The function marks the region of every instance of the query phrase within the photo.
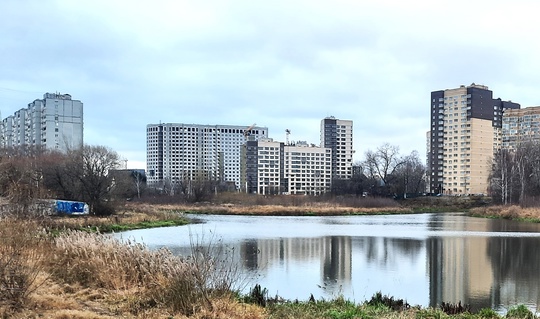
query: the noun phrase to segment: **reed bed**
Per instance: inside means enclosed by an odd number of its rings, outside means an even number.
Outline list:
[[[231,298],[240,277],[239,270],[227,254],[226,247],[211,239],[206,240],[202,238],[194,240],[192,244],[192,253],[188,256],[182,257],[174,255],[167,249],[151,250],[144,245],[128,239],[123,240],[107,235],[71,230],[63,233],[55,238],[55,248],[51,259],[52,273],[55,279],[67,284],[76,284],[81,286],[112,291],[122,291],[131,295],[123,310],[139,315],[154,307],[168,309],[173,313],[189,315],[203,311],[213,312],[215,299]]]
[[[533,221],[540,222],[540,207],[521,207],[516,205],[504,206],[496,206],[482,207],[471,209],[470,213],[475,216],[492,217],[509,219],[528,220]]]
[[[246,206],[224,205],[204,207],[186,207],[176,208],[187,211],[203,213],[228,214],[235,215],[278,215],[282,216],[287,215],[292,215],[296,216],[301,215],[318,215],[322,216],[339,215],[367,214],[390,213],[402,213],[413,212],[407,208],[396,207],[383,209],[379,208],[355,207],[346,207],[323,204],[311,204],[313,205],[297,206],[267,205],[261,206]]]
[[[44,268],[44,252],[48,248],[44,233],[36,222],[25,220],[19,220],[12,218],[2,218],[0,221],[0,309],[5,313],[15,309],[21,308],[26,304],[31,293],[35,291],[45,280],[41,275]]]
[[[223,204],[216,204],[182,205],[154,205],[163,210],[169,210],[175,212],[222,214],[239,215],[258,215],[262,216],[267,215],[291,216],[312,215],[328,216],[335,215],[369,214],[392,213],[408,213],[413,212],[411,208],[396,206],[372,207],[362,207],[346,206],[335,203],[329,203],[311,202],[296,206],[278,205],[253,205],[225,203]]]
[[[68,283],[77,283],[87,286],[119,290],[126,289],[141,288],[141,287],[150,289],[165,282],[171,277],[188,275],[192,270],[189,264],[165,249],[155,250],[148,249],[145,245],[128,240],[122,241],[111,236],[103,235],[71,230],[61,234],[55,239],[56,250],[51,261],[55,264],[65,265],[64,269],[59,269],[53,274]]]

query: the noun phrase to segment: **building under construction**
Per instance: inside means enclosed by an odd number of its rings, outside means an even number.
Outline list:
[[[147,124],[147,181],[149,185],[158,187],[164,183],[176,183],[188,181],[214,180],[222,182],[230,182],[235,184],[236,188],[240,188],[241,170],[241,149],[247,140],[255,140],[268,136],[268,127],[259,127],[254,124],[249,126],[221,125],[207,125],[172,123],[165,123],[161,124]]]

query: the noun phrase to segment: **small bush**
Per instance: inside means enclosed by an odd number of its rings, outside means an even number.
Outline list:
[[[400,311],[405,310],[410,308],[410,306],[407,302],[402,299],[395,299],[391,297],[385,295],[383,296],[381,292],[376,292],[372,297],[367,303],[368,305],[376,307],[384,306],[395,311]]]
[[[258,305],[264,307],[266,307],[268,299],[268,291],[266,288],[262,288],[259,284],[256,284],[250,291],[248,295],[244,297],[244,301],[250,303]]]
[[[478,312],[478,316],[481,318],[490,319],[496,319],[500,318],[499,314],[495,311],[493,309],[487,308],[483,308]]]
[[[470,305],[462,305],[460,300],[457,304],[448,303],[442,302],[441,306],[441,310],[447,314],[451,315],[465,313],[470,313]]]
[[[509,309],[506,315],[506,318],[519,319],[534,319],[535,317],[533,313],[524,305],[519,305]]]

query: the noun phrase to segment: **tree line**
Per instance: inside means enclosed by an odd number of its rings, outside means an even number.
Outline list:
[[[210,201],[216,193],[235,191],[235,187],[231,183],[215,180],[205,180],[173,181],[165,178],[162,184],[147,189],[145,173],[132,170],[119,170],[122,158],[113,150],[104,146],[85,145],[78,149],[72,149],[65,152],[59,152],[33,147],[7,148],[0,150],[0,196],[9,201],[19,212],[24,212],[37,199],[59,199],[87,202],[92,213],[98,215],[107,215],[114,212],[116,205],[128,199],[146,197],[146,200],[194,202]],[[425,168],[415,150],[407,156],[400,156],[398,147],[385,143],[374,151],[366,151],[364,160],[353,165],[353,178],[345,180],[334,180],[329,195],[339,195],[352,194],[358,196],[363,195],[405,197],[423,192]]]
[[[540,142],[530,141],[518,144],[514,149],[500,149],[495,155],[492,162],[492,169],[489,180],[490,193],[495,201],[504,205],[510,204],[526,206],[536,205],[540,198]]]
[[[397,146],[386,143],[373,150],[368,150],[363,161],[358,162],[353,165],[353,177],[349,180],[333,180],[332,193],[339,195],[348,194],[380,196],[399,198],[406,198],[412,196],[417,196],[425,191],[425,179],[426,167],[420,159],[417,151],[413,151],[408,155],[401,155]]]
[[[104,146],[97,146],[85,145],[78,149],[69,150],[65,153],[47,150],[37,147],[4,148],[0,152],[0,195],[11,203],[10,207],[14,208],[20,213],[26,212],[29,205],[33,204],[36,199],[60,199],[86,202],[89,206],[92,213],[99,215],[107,215],[112,213],[117,199],[135,195],[138,190],[132,176],[126,176],[117,172],[120,162],[120,157],[115,151]]]

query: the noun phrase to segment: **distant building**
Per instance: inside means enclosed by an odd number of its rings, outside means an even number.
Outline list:
[[[241,172],[240,168],[241,148],[249,138],[255,140],[268,136],[268,128],[255,126],[209,125],[171,123],[147,125],[147,181],[150,186],[158,186],[165,182],[175,183],[192,180],[213,180],[223,182],[234,182],[238,189],[241,185]]]
[[[353,141],[353,122],[350,120],[340,120],[333,117],[327,117],[321,121],[321,127],[320,131],[321,135],[321,147],[331,149],[332,153],[332,179],[350,179],[352,175]]]
[[[69,149],[80,148],[83,144],[83,103],[78,100],[73,100],[70,94],[45,93],[42,99],[38,99],[29,104],[27,108],[18,110],[14,114],[3,119],[0,126],[0,146],[5,147],[16,147],[31,146],[44,147],[51,150],[67,151]]]
[[[245,162],[243,166],[246,173],[244,180],[246,192],[261,194],[289,194],[320,195],[329,190],[331,183],[331,150],[301,142],[295,144],[285,145],[281,142],[276,142],[271,139],[264,139],[257,141],[248,141],[245,148]]]
[[[504,112],[511,109],[520,109],[520,104],[493,98],[493,93],[486,86],[473,84],[469,86],[431,92],[430,108],[431,126],[428,149],[429,151],[427,164],[430,184],[430,192],[456,195],[487,193],[488,184],[487,180],[491,169],[490,161],[495,153],[502,145],[502,120]]]
[[[284,171],[284,143],[280,142],[276,142],[269,138],[263,138],[256,141],[247,141],[244,149],[242,169],[244,173],[242,179],[244,185],[243,189],[248,193],[253,193],[266,195],[269,194],[275,195],[284,193],[286,186],[286,181]]]
[[[522,109],[514,109],[506,110],[503,115],[502,126],[502,148],[515,149],[520,143],[531,142],[540,142],[540,106],[530,107]]]
[[[332,178],[332,151],[330,148],[311,146],[304,142],[300,142],[293,145],[288,145],[284,147],[285,155],[285,177],[287,181],[287,192],[290,194],[297,194],[320,195],[326,192],[330,189]]]

